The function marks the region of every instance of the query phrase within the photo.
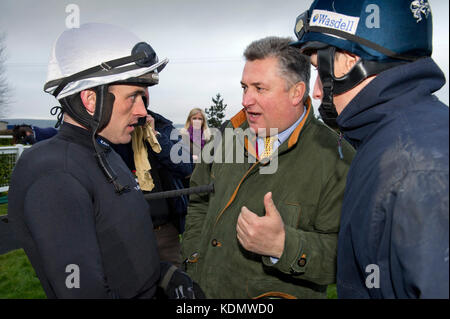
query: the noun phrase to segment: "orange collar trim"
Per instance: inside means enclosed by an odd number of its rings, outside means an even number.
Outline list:
[[[296,128],[289,138],[288,143],[288,148],[290,148],[297,143],[300,133],[306,121],[309,116],[312,107],[311,104],[311,98],[308,97],[307,104],[306,102],[307,112],[306,114],[300,123]]]
[[[231,122],[234,128],[236,128],[240,127],[243,123],[247,121],[247,116],[246,118],[245,110],[243,109],[229,120],[231,121]]]

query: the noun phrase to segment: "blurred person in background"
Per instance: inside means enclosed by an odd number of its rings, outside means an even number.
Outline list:
[[[210,130],[207,123],[207,118],[205,113],[202,109],[198,108],[193,108],[189,113],[184,127],[180,131],[183,137],[183,141],[190,146],[190,154],[192,155],[194,162],[198,162],[200,158],[200,154],[205,144],[210,140],[211,136]]]
[[[32,145],[38,142],[52,137],[57,134],[58,130],[52,127],[42,128],[35,126],[24,124],[20,125],[15,125],[12,131],[13,139],[13,144],[17,144]]]
[[[144,194],[181,189],[189,186],[189,179],[193,170],[192,160],[175,163],[170,159],[170,153],[173,146],[182,140],[170,140],[172,131],[176,130],[171,121],[157,113],[147,109],[146,124],[135,129],[132,134],[132,142],[125,144],[112,144],[113,148],[123,159],[131,171],[135,173],[140,187]],[[152,217],[153,229],[157,239],[159,256],[161,260],[170,262],[180,268],[181,263],[181,251],[180,236],[184,231],[185,219],[189,197],[184,195],[170,198],[155,199],[150,202],[150,213]],[[188,152],[188,150],[180,150],[180,152]]]

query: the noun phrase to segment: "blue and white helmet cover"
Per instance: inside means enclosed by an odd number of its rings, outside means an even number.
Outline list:
[[[432,50],[432,17],[431,8],[427,0],[315,0],[309,10],[309,26],[321,27],[343,31],[344,35],[349,34],[372,42],[400,55],[419,57],[431,56]],[[293,45],[302,48],[308,43],[315,42],[320,42],[355,54],[366,60],[385,62],[392,61],[390,57],[376,50],[354,41],[323,32],[315,32],[311,31],[306,33]],[[304,23],[298,19],[294,30],[298,38]]]

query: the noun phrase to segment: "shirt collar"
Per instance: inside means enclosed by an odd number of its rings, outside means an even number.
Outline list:
[[[304,111],[300,117],[295,123],[285,130],[279,133],[278,134],[278,140],[279,141],[275,142],[274,146],[277,147],[286,141],[300,123],[303,119],[307,113],[307,109],[308,108],[304,107]],[[264,137],[257,137],[257,139],[258,143],[262,143],[262,145],[264,145],[263,140],[264,142]]]
[[[307,112],[307,107],[304,107],[304,112],[296,122],[288,128],[277,135],[278,139],[278,140],[273,143],[273,150],[277,149],[280,145],[286,141],[294,131],[301,122],[305,116]],[[261,155],[264,150],[264,138],[262,137],[257,137],[257,148],[258,156],[262,156]]]
[[[280,146],[285,141],[286,141],[303,119],[306,114],[306,107],[304,107],[304,111],[303,113],[297,121],[291,126],[289,128],[278,134],[278,140]]]

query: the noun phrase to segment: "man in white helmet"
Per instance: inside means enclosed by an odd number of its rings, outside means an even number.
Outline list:
[[[134,34],[116,26],[100,24],[86,24],[77,29],[66,30],[58,39],[53,48],[45,91],[55,96],[61,104],[58,125],[63,121],[57,136],[38,144],[22,155],[12,174],[9,196],[9,216],[11,223],[49,298],[154,298],[159,285],[169,298],[194,298],[193,281],[184,273],[167,263],[160,263],[148,205],[129,170],[118,154],[110,147],[110,143],[128,143],[135,126],[147,115],[146,87],[158,84],[158,73],[167,65],[168,59],[159,61],[151,45],[140,41]]]

